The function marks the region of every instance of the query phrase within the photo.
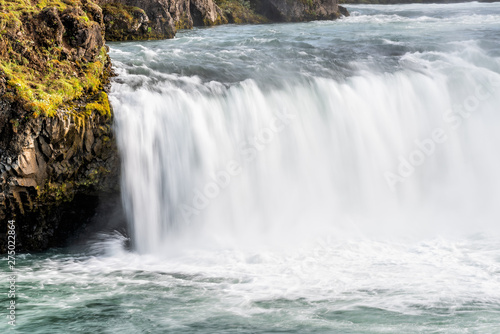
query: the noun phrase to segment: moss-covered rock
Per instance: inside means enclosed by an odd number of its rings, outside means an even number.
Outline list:
[[[91,1],[52,0],[46,1],[5,0],[0,3],[0,221],[15,219],[18,231],[17,250],[42,250],[47,247],[59,245],[62,239],[54,236],[70,234],[79,224],[76,215],[74,223],[61,222],[60,218],[69,211],[80,212],[89,203],[77,203],[74,198],[96,198],[100,192],[117,192],[118,182],[118,157],[112,131],[112,114],[106,92],[112,74],[110,62],[104,42],[103,17],[101,8]],[[5,250],[5,239],[6,225],[2,223],[0,227],[0,252]],[[57,226],[65,226],[66,230],[62,232]]]
[[[19,103],[30,116],[53,116],[61,105],[86,94],[96,92],[102,88],[102,75],[109,60],[104,45],[102,21],[98,10],[87,2],[83,4],[79,2],[70,7],[67,3],[54,1],[50,3],[55,6],[41,8],[40,3],[31,4],[22,0],[5,1],[0,8],[0,49],[0,75],[6,79],[6,88],[0,98]],[[86,12],[87,7],[91,17]]]
[[[228,23],[240,24],[245,23],[265,23],[269,22],[269,19],[255,12],[255,8],[249,0],[216,0],[216,3],[221,10],[223,14],[227,19]]]
[[[221,9],[217,6],[213,0],[175,0],[171,1],[155,0],[98,0],[103,9],[104,16],[104,20],[106,27],[106,39],[111,41],[122,40],[134,40],[157,39],[173,38],[178,29],[190,29],[196,26],[210,26],[227,23],[228,22]]]
[[[169,29],[166,31],[162,28],[155,27],[143,9],[136,7],[128,6],[118,3],[109,3],[102,6],[103,11],[106,35],[106,40],[111,41],[144,40],[173,38],[173,29]]]
[[[169,2],[160,0],[98,0],[98,4],[103,8],[105,27],[106,25],[106,39],[111,41],[124,40],[135,40],[162,39],[173,38],[176,32],[175,23],[169,11]]]

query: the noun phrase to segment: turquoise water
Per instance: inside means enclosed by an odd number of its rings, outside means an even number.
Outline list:
[[[116,74],[110,96],[116,115],[116,130],[123,161],[123,200],[129,222],[130,238],[117,232],[96,234],[82,245],[41,253],[17,256],[16,328],[11,330],[5,317],[0,324],[0,332],[41,333],[498,333],[500,322],[500,230],[498,226],[500,187],[498,148],[500,144],[500,4],[469,3],[448,5],[348,6],[353,16],[338,21],[246,26],[223,26],[179,32],[174,40],[109,44]],[[5,282],[0,304],[8,307],[6,264],[3,260],[1,280]]]

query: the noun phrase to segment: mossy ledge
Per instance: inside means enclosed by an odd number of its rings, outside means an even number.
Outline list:
[[[112,130],[113,115],[106,93],[112,73],[110,61],[104,41],[104,22],[101,8],[90,0],[0,0],[0,221],[0,252],[6,252],[6,220],[16,220],[16,247],[18,251],[40,251],[51,247],[63,245],[67,238],[90,219],[94,215],[100,194],[118,194],[118,179],[119,161]]]

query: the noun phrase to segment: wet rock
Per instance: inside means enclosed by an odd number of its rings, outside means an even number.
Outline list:
[[[340,14],[341,14],[346,17],[350,16],[350,14],[348,10],[346,10],[348,9],[344,7],[339,5],[338,7],[339,9]]]

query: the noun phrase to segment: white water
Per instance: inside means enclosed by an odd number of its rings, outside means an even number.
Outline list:
[[[372,73],[365,71],[342,82],[320,77],[285,84],[280,88],[262,89],[252,79],[227,87],[213,81],[204,83],[193,77],[171,77],[149,89],[132,90],[129,86],[119,86],[114,95],[118,118],[118,133],[123,155],[123,186],[125,202],[133,228],[134,246],[141,252],[158,252],[183,236],[197,242],[253,246],[257,243],[299,242],[316,235],[355,236],[410,236],[458,232],[471,233],[498,230],[500,179],[497,174],[500,166],[500,157],[497,153],[500,142],[498,107],[500,103],[500,77],[497,73],[474,64],[475,58],[498,63],[470,45],[464,52],[449,55],[436,53],[406,55],[399,61],[411,68],[391,73]],[[413,167],[400,167],[402,158],[413,163]]]

